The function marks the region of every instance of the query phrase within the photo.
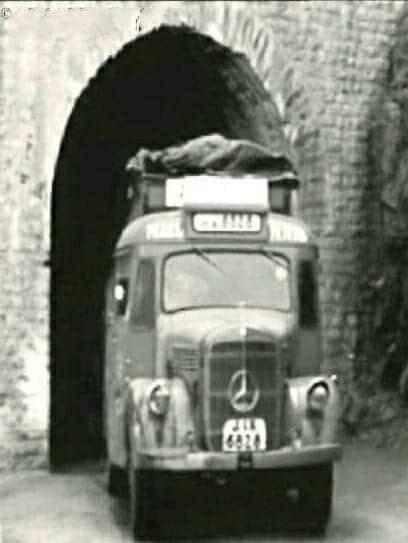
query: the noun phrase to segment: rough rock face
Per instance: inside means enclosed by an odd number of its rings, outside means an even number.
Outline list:
[[[408,143],[407,139],[408,127],[408,12],[404,12],[398,24],[395,43],[391,51],[389,68],[383,90],[378,99],[373,115],[370,133],[371,153],[370,151],[372,177],[376,181],[381,205],[381,216],[383,231],[381,242],[383,257],[377,271],[376,281],[371,285],[375,300],[376,316],[372,325],[372,331],[376,341],[371,353],[378,369],[377,376],[385,387],[393,389],[399,388],[404,397],[408,400],[408,364],[407,355],[408,341],[406,330],[408,319],[408,285],[406,273],[408,258]]]
[[[347,360],[347,352],[364,333],[374,310],[361,277],[376,264],[379,248],[373,241],[379,237],[379,187],[370,174],[368,149],[370,122],[389,69],[389,53],[395,41],[395,29],[404,7],[404,2],[322,1],[298,3],[280,2],[105,2],[102,6],[92,2],[33,2],[29,3],[8,2],[9,16],[0,20],[0,66],[1,188],[2,208],[0,241],[2,278],[0,286],[0,316],[3,354],[0,365],[0,468],[43,465],[47,459],[49,410],[49,270],[43,263],[49,259],[52,186],[55,165],[66,123],[75,101],[102,63],[141,31],[146,33],[157,25],[186,23],[200,32],[245,55],[274,100],[288,138],[292,143],[305,184],[303,195],[304,213],[320,240],[322,260],[321,296],[323,304],[324,338],[327,368],[349,377],[351,368]],[[359,314],[347,319],[348,312],[357,310]]]

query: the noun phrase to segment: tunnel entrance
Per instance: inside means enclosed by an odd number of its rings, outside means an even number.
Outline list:
[[[263,86],[244,57],[189,28],[163,26],[128,43],[115,57],[104,64],[79,97],[69,118],[61,145],[53,184],[51,242],[51,388],[50,463],[52,470],[77,461],[99,457],[105,452],[102,432],[104,321],[104,291],[112,250],[125,218],[125,200],[126,188],[121,181],[121,173],[128,158],[142,147],[158,149],[209,133],[218,133],[227,137],[244,138],[264,144],[272,150],[278,144],[281,150],[282,138],[277,114]]]

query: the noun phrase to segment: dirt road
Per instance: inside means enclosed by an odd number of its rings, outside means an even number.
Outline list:
[[[44,472],[21,473],[14,475],[9,474],[0,476],[0,523],[2,527],[2,543],[96,543],[131,542],[126,503],[110,498],[105,491],[104,478],[99,469],[84,467],[74,473],[59,475],[51,475]],[[368,443],[359,442],[347,445],[342,463],[338,465],[336,473],[336,492],[333,518],[325,540],[334,543],[408,543],[408,444],[395,451],[377,449]],[[313,542],[321,540],[303,536],[293,536],[275,533],[267,536],[247,535],[237,538],[214,538],[214,543],[265,541],[284,543],[303,541]]]

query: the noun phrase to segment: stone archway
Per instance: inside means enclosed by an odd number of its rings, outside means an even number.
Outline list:
[[[317,122],[305,87],[304,74],[295,68],[282,43],[278,40],[274,27],[270,20],[273,12],[279,20],[280,3],[270,6],[264,3],[242,2],[171,2],[162,7],[157,3],[156,15],[145,21],[151,27],[159,20],[165,20],[172,24],[185,24],[212,38],[238,53],[242,54],[248,59],[250,66],[259,77],[274,103],[280,119],[286,139],[290,144],[293,159],[297,161],[302,169],[302,155],[317,143],[313,139],[316,134]],[[150,14],[154,14],[155,10],[151,8]],[[269,16],[265,20],[264,13]]]
[[[263,85],[244,56],[189,28],[165,26],[144,35],[127,44],[115,58],[108,60],[78,98],[68,122],[59,153],[53,186],[51,248],[51,399],[50,460],[53,468],[103,452],[101,425],[102,403],[103,313],[104,284],[109,267],[111,250],[125,218],[125,188],[120,182],[122,169],[128,157],[142,146],[161,148],[202,134],[217,132],[227,136],[248,138],[272,147],[273,142],[283,138],[279,115]]]

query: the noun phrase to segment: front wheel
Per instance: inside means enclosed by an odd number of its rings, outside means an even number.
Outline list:
[[[333,465],[330,463],[315,467],[311,472],[310,489],[307,495],[307,500],[305,504],[307,512],[308,527],[313,534],[320,535],[324,535],[331,518],[333,497]]]
[[[134,469],[129,461],[128,478],[130,509],[130,518],[132,533],[135,539],[144,539],[148,536],[147,529],[147,520],[145,515],[146,507],[145,500],[146,498],[144,490],[144,483],[142,475],[139,471]]]
[[[128,494],[128,485],[126,468],[122,468],[113,464],[109,463],[108,466],[108,480],[107,485],[109,494],[114,497],[125,498]]]

